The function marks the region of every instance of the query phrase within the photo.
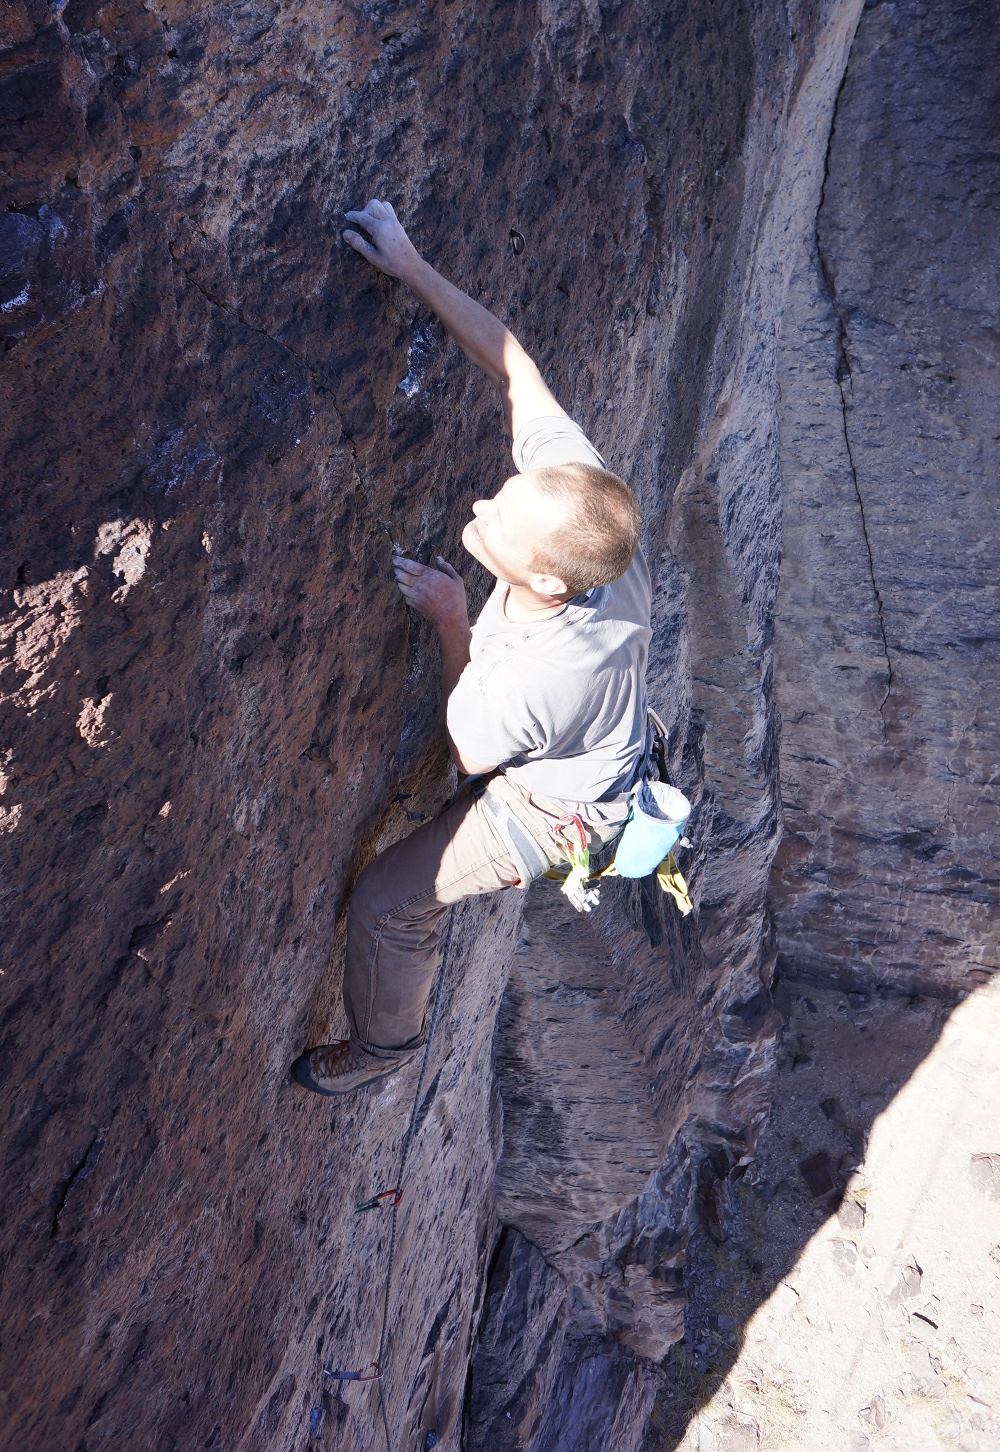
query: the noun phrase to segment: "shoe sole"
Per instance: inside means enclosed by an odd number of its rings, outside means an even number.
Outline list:
[[[323,1096],[334,1097],[350,1093],[368,1084],[385,1078],[405,1067],[410,1061],[409,1059],[400,1063],[396,1063],[380,1072],[372,1072],[342,1087],[328,1088],[320,1084],[311,1074],[310,1051],[306,1051],[295,1060],[291,1067],[291,1073],[300,1086],[312,1092]]]

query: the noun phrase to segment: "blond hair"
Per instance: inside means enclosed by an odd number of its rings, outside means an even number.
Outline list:
[[[532,476],[542,493],[567,505],[565,522],[552,531],[537,547],[532,566],[535,571],[554,575],[563,580],[572,596],[594,587],[611,583],[628,570],[639,544],[641,517],[638,503],[630,487],[608,470],[579,462],[532,471]]]

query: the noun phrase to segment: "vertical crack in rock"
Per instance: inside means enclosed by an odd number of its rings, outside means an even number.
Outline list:
[[[91,1175],[104,1146],[104,1140],[100,1133],[95,1133],[83,1154],[72,1170],[69,1176],[58,1191],[53,1208],[51,1235],[52,1240],[58,1239],[60,1228],[60,1219],[65,1209],[68,1198],[76,1186],[84,1181]]]
[[[833,269],[823,250],[821,240],[821,217],[825,201],[837,121],[848,73],[846,66],[836,96],[824,160],[823,179],[814,227],[814,239],[817,264],[837,325],[836,339],[837,357],[836,381],[840,399],[843,439],[858,506],[861,526],[868,562],[870,580],[887,673],[885,691],[878,705],[884,740],[886,728],[885,708],[893,685],[893,667],[885,624],[882,595],[876,580],[874,558],[861,488],[849,431],[849,408],[844,383],[853,379],[848,349],[847,318],[838,303]]]
[[[843,377],[838,369],[837,384],[840,396],[844,442],[859,509],[861,527],[867,555],[872,590],[875,602],[878,623],[887,670],[887,681],[884,694],[878,704],[883,724],[883,737],[886,725],[885,710],[893,684],[893,668],[885,626],[882,595],[876,582],[874,561],[863,499],[849,433],[848,416],[848,407]],[[838,341],[843,358],[846,362],[846,330],[842,321]]]
[[[224,302],[205,289],[194,274],[180,267],[187,280],[213,308],[218,308],[241,327],[246,328],[284,351],[305,369],[312,381],[312,385],[316,393],[325,393],[329,401],[329,406],[337,417],[341,430],[351,447],[351,453],[357,463],[357,442],[347,431],[331,390],[319,379],[319,375],[314,366],[292,347],[256,324],[247,321],[242,312],[236,312]],[[362,483],[358,477],[358,487]]]
[[[989,722],[995,719],[996,577],[989,526],[996,507],[998,399],[993,317],[997,314],[997,158],[983,140],[992,122],[992,100],[982,78],[996,72],[1000,41],[991,7],[977,0],[958,16],[902,1],[865,8],[837,102],[814,237],[797,270],[783,329],[781,427],[785,503],[782,583],[776,621],[777,695],[783,718],[781,769],[786,829],[770,882],[781,973],[859,991],[883,986],[947,996],[970,992],[996,968],[994,845],[985,821],[996,812]]]

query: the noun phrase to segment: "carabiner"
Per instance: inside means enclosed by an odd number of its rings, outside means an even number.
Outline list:
[[[580,817],[575,814],[567,814],[556,822],[552,829],[553,836],[558,845],[564,848],[570,857],[570,861],[574,861],[574,853],[584,854],[588,852],[588,840],[586,830]],[[575,828],[578,840],[576,844],[572,842],[570,828]]]
[[[395,1187],[378,1193],[365,1202],[356,1206],[356,1211],[361,1212],[383,1208],[394,1208],[398,1206],[403,1196],[403,1188]]]

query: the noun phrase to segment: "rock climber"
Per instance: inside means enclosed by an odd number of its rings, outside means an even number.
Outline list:
[[[441,952],[442,921],[450,906],[467,897],[521,886],[566,859],[559,823],[577,816],[594,852],[615,837],[628,815],[628,794],[641,772],[647,749],[646,661],[650,637],[651,585],[639,544],[640,516],[637,500],[553,397],[534,362],[499,319],[440,275],[416,250],[388,202],[372,199],[362,211],[348,211],[345,241],[378,270],[405,283],[440,319],[467,356],[484,371],[499,393],[518,468],[493,498],[475,501],[462,545],[498,582],[472,629],[459,573],[439,556],[437,569],[397,555],[392,562],[403,598],[438,630],[450,750],[460,773],[481,779],[479,792],[464,790],[435,818],[377,856],[358,879],[348,911],[344,998],[350,1038],[309,1049],[292,1066],[299,1084],[321,1094],[343,1094],[402,1069],[425,1043],[425,1012]]]

